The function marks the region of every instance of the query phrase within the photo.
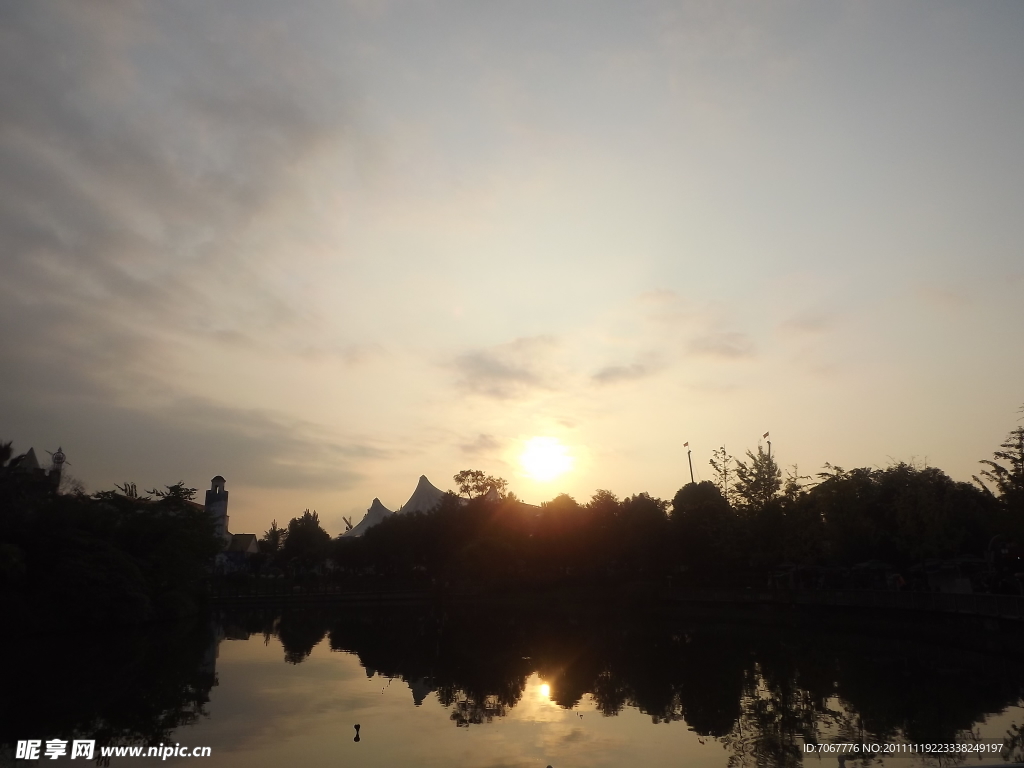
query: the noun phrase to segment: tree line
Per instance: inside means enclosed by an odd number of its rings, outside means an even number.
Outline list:
[[[885,468],[844,468],[827,464],[815,478],[802,477],[795,468],[784,476],[775,459],[759,447],[737,460],[720,447],[711,461],[715,480],[684,484],[670,501],[641,492],[621,499],[604,489],[582,503],[564,494],[536,507],[519,502],[502,479],[466,469],[454,477],[463,497],[448,493],[431,513],[394,514],[359,538],[329,537],[316,512],[307,510],[280,528],[274,520],[260,541],[260,553],[243,566],[251,574],[279,573],[298,578],[325,578],[427,587],[546,588],[559,583],[619,585],[655,580],[687,586],[762,585],[782,569],[817,569],[821,587],[829,569],[843,570],[872,561],[906,573],[928,561],[972,558],[986,565],[982,589],[1020,593],[1024,536],[1024,426],[1014,429],[972,483],[954,481],[940,469],[901,462]],[[61,493],[8,470],[10,443],[0,443],[0,608],[8,615],[133,621],[192,612],[204,596],[214,557],[223,549],[209,516],[194,500],[196,490],[179,483],[140,497],[132,483],[95,494]]]
[[[274,522],[260,543],[265,555],[259,566],[314,572],[329,564],[337,574],[431,584],[538,585],[561,581],[604,582],[669,577],[679,584],[704,585],[762,584],[780,569],[845,570],[865,563],[905,572],[928,561],[972,560],[986,562],[983,589],[1020,592],[1021,544],[1024,540],[1024,428],[1014,429],[972,483],[955,481],[940,469],[901,461],[885,468],[844,468],[828,464],[814,477],[801,476],[795,466],[784,475],[775,458],[759,446],[739,460],[720,447],[710,461],[715,479],[684,484],[670,501],[641,492],[621,499],[608,490],[599,490],[585,503],[563,494],[537,507],[524,504],[507,491],[507,483],[477,470],[464,470],[454,477],[463,495],[447,494],[432,512],[391,515],[360,538],[330,538],[309,510],[280,530]],[[497,500],[485,492],[495,486]]]
[[[204,599],[212,561],[224,546],[216,535],[212,517],[193,501],[197,490],[180,483],[140,495],[131,483],[89,496],[80,491],[65,494],[18,471],[8,471],[10,443],[0,444],[0,609],[13,624],[34,624],[134,622],[193,614]]]

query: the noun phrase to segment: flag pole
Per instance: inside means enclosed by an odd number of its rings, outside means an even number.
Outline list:
[[[689,467],[691,479],[691,485],[694,481],[692,463],[691,451],[688,447],[688,442],[684,443],[684,447],[687,447],[687,451]]]

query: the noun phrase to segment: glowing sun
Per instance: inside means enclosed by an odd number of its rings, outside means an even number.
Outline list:
[[[569,454],[566,447],[556,438],[550,437],[533,437],[527,441],[519,460],[527,475],[537,481],[546,482],[554,479],[572,469],[573,459]]]

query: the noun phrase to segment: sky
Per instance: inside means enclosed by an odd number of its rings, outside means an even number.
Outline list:
[[[710,479],[710,451],[722,445],[739,457],[770,432],[773,456],[811,476],[827,462],[849,468],[915,460],[967,482],[1019,420],[1024,390],[1024,5],[1018,2],[375,2],[192,2],[39,2],[0,4],[0,347],[0,436],[19,450],[65,450],[72,472],[92,492],[130,481],[145,489],[183,482],[204,491],[217,473],[228,480],[232,532],[258,532],[313,508],[333,535],[378,497],[392,510],[407,500],[422,473],[443,490],[466,467],[503,477],[520,498],[537,504],[564,491],[585,502],[598,488],[670,498],[688,478],[686,442],[697,479]],[[548,481],[529,474],[518,457],[536,439],[557,447],[568,470]]]

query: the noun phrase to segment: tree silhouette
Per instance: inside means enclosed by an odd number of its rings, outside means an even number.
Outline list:
[[[154,489],[145,492],[146,493],[172,503],[188,501],[193,501],[197,493],[197,488],[187,488],[182,480],[172,486],[166,486],[166,491],[162,491]],[[134,491],[134,484],[132,488]]]
[[[94,496],[26,493],[15,484],[0,483],[0,584],[0,590],[13,608],[24,604],[28,620],[58,623],[62,621],[139,621],[159,617],[180,616],[193,612],[208,575],[210,562],[223,546],[214,533],[213,521],[204,510],[189,502],[189,489],[177,483],[155,499],[131,497],[113,490],[98,492]]]
[[[258,545],[261,552],[272,556],[277,554],[281,549],[287,537],[287,530],[279,528],[275,518],[268,529],[260,540]]]
[[[620,503],[618,497],[613,492],[603,489],[598,489],[593,495],[587,506],[591,510],[598,513],[607,518],[613,518],[618,514],[620,507]]]
[[[786,471],[786,476],[782,491],[787,500],[791,502],[795,501],[806,492],[806,487],[803,481],[810,480],[810,476],[806,476],[800,475],[798,466],[794,463],[791,468]]]
[[[316,568],[326,558],[331,540],[330,536],[321,526],[317,513],[306,510],[300,517],[292,518],[289,522],[281,552],[285,562],[298,566],[300,570],[306,571]]]
[[[624,560],[631,571],[635,573],[642,573],[661,568],[666,555],[668,519],[666,512],[669,502],[651,496],[644,492],[622,500],[620,516],[622,522],[619,532],[621,538]]]
[[[728,503],[732,504],[732,487],[734,480],[734,473],[731,465],[735,461],[734,457],[728,454],[724,446],[713,451],[713,455],[709,462],[715,473],[715,485],[717,485],[722,495]]]
[[[1001,450],[994,452],[994,458],[979,461],[989,468],[981,472],[981,478],[974,475],[973,479],[984,489],[992,493],[985,481],[991,482],[995,487],[997,496],[1005,512],[1009,514],[1011,522],[1020,527],[1024,521],[1024,427],[1018,427],[1011,432],[1000,446]]]
[[[724,565],[732,548],[732,541],[735,535],[735,522],[733,512],[718,486],[709,480],[698,483],[688,483],[677,492],[672,500],[671,519],[683,563],[699,570],[705,570],[711,567]]]
[[[496,476],[486,475],[481,470],[466,469],[457,473],[453,478],[461,494],[465,495],[470,499],[484,495],[493,487],[501,499],[506,498],[508,483],[505,479]]]
[[[754,511],[763,509],[769,502],[777,496],[782,486],[782,474],[774,458],[767,454],[759,443],[756,456],[750,449],[746,452],[749,462],[736,460],[734,490],[742,507]]]
[[[965,553],[981,554],[991,533],[991,505],[982,491],[966,483],[957,483],[940,470],[929,467],[921,468],[902,462],[882,470],[861,468],[848,471],[829,465],[819,476],[823,480],[796,505],[823,522],[826,552],[831,559],[846,566],[872,559],[903,566],[929,558],[950,557]]]

